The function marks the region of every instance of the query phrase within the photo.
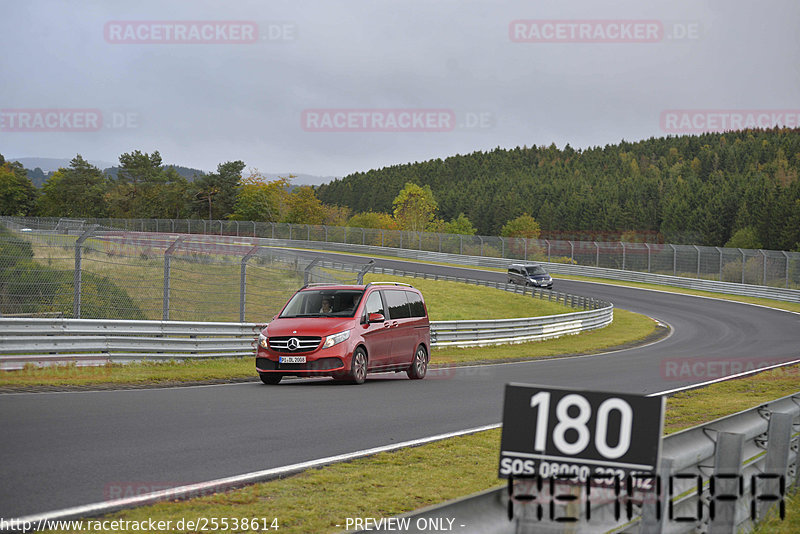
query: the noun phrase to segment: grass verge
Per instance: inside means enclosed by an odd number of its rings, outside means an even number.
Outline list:
[[[162,503],[116,513],[103,518],[139,521],[154,518],[176,522],[180,519],[238,517],[278,519],[281,532],[295,533],[343,531],[348,517],[389,517],[501,485],[496,474],[501,430],[497,429],[315,469],[290,477],[253,485],[241,489],[183,501]],[[668,399],[665,426],[667,434],[797,392],[797,374],[800,368],[771,371],[684,393]],[[766,525],[759,532],[797,532],[797,517],[793,518],[798,498],[794,497],[786,522],[776,521],[778,531]]]

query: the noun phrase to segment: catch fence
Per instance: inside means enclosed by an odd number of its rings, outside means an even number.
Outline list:
[[[74,232],[93,224],[104,228],[140,232],[247,237],[371,246],[523,261],[542,261],[677,276],[736,283],[800,289],[800,252],[744,249],[644,242],[638,243],[544,239],[532,239],[406,231],[318,225],[262,222],[184,219],[89,219],[13,218],[5,217],[6,221],[25,228]]]

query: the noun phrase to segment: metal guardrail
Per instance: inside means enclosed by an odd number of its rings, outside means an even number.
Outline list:
[[[251,323],[116,320],[21,318],[0,318],[0,369],[18,369],[29,363],[41,365],[74,361],[78,365],[96,365],[104,363],[143,360],[170,360],[175,359],[252,356],[259,325]]]
[[[253,355],[258,331],[266,325],[251,323],[209,323],[201,322],[22,318],[0,318],[0,369],[20,369],[27,363],[40,365],[61,362],[72,362],[95,365],[99,363],[144,360],[163,360],[222,357],[245,357]],[[538,339],[547,339],[603,327],[613,321],[613,306],[609,304],[601,307],[594,301],[598,309],[551,316],[503,320],[461,321],[431,321],[432,346],[467,346],[521,342]],[[577,299],[592,300],[561,293],[561,300]]]
[[[662,460],[659,474],[660,494],[639,494],[628,518],[624,490],[621,497],[595,490],[590,501],[590,518],[586,518],[586,493],[584,485],[578,501],[570,510],[564,499],[550,507],[553,495],[545,494],[532,495],[531,484],[525,486],[522,478],[515,481],[512,499],[507,485],[399,516],[408,520],[409,532],[422,532],[416,525],[445,524],[452,519],[462,532],[501,533],[576,533],[587,532],[640,533],[737,532],[750,530],[778,500],[769,497],[781,495],[781,476],[785,492],[800,484],[800,392],[778,400],[670,435],[662,438]],[[550,521],[551,513],[556,517],[577,517],[578,522]],[[562,488],[556,495],[576,495]],[[508,518],[509,506],[513,511],[513,521]]]

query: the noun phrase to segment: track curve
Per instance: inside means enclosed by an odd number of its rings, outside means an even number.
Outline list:
[[[3,395],[0,401],[0,423],[3,429],[0,453],[4,463],[0,502],[0,517],[11,518],[111,499],[134,486],[150,485],[158,489],[229,476],[499,422],[501,418],[503,385],[512,381],[640,393],[653,393],[703,381],[705,377],[685,377],[679,381],[665,375],[665,362],[704,358],[730,362],[742,358],[774,360],[796,358],[800,344],[800,315],[725,301],[592,283],[556,280],[556,290],[607,299],[620,308],[649,315],[673,326],[674,334],[650,346],[591,356],[435,371],[426,381],[411,381],[398,374],[371,375],[363,386],[352,387],[324,379],[292,380],[273,388],[256,383],[164,389]],[[505,274],[460,268],[415,264],[415,269],[504,282]],[[407,261],[377,260],[379,266],[405,268]]]

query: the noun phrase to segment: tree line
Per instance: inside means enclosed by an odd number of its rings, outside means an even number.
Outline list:
[[[498,235],[508,221],[527,213],[541,225],[543,238],[614,240],[622,237],[664,242],[800,251],[800,129],[777,128],[650,139],[578,150],[571,147],[538,146],[491,150],[355,173],[318,187],[317,194],[324,203],[345,206],[356,212],[386,212],[391,210],[394,193],[409,181],[430,188],[437,201],[439,215],[446,220],[464,213],[481,235]]]
[[[178,173],[174,166],[164,166],[159,152],[147,153],[136,150],[121,155],[114,173],[105,173],[78,154],[67,167],[50,174],[39,189],[33,186],[28,173],[19,162],[7,162],[0,154],[0,215],[84,218],[142,218],[169,219],[200,218],[347,226],[417,231],[434,231],[472,235],[477,231],[463,213],[446,222],[437,217],[437,204],[429,187],[409,182],[401,188],[394,199],[392,213],[376,212],[353,213],[349,208],[323,204],[311,186],[292,187],[291,176],[269,180],[253,169],[243,177],[244,163],[240,160],[218,164],[216,172],[205,173],[190,180]]]

